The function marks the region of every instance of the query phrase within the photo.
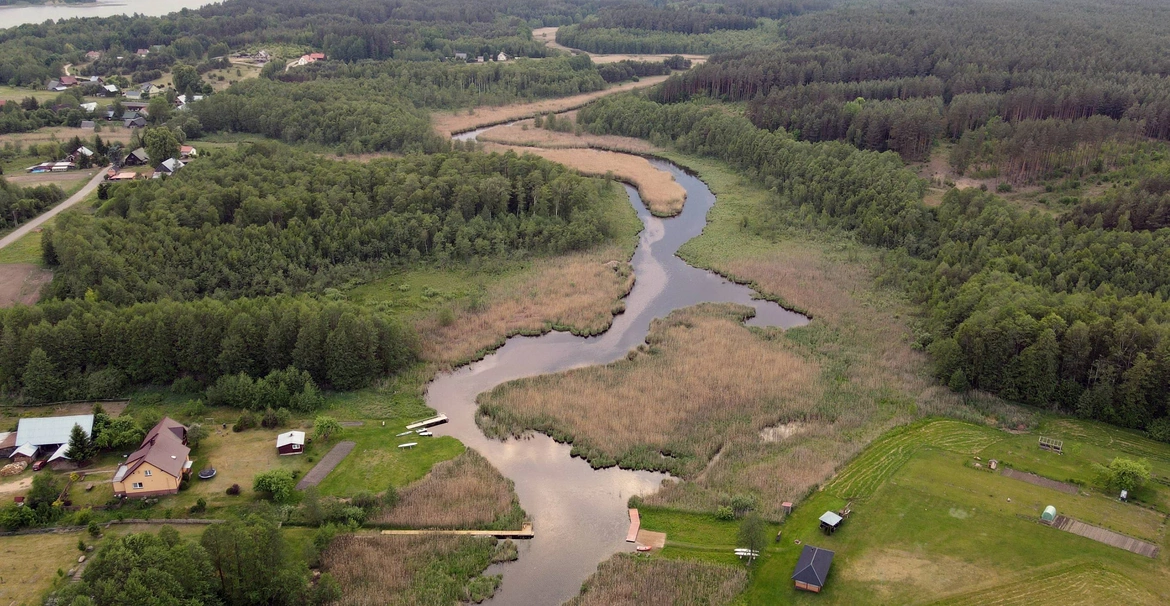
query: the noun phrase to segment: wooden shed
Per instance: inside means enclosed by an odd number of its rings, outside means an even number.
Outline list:
[[[295,455],[304,453],[305,433],[301,431],[289,431],[278,436],[276,444],[279,455]]]
[[[824,585],[834,556],[834,552],[805,544],[792,577],[796,589],[815,592],[820,592]]]

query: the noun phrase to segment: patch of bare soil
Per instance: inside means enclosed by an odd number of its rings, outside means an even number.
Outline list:
[[[50,282],[52,278],[52,272],[33,264],[2,264],[0,268],[0,308],[10,307],[17,304],[32,305],[39,300],[41,287]]]
[[[11,183],[27,187],[39,185],[56,184],[61,185],[88,180],[94,176],[94,171],[90,170],[80,170],[56,173],[47,173],[25,174],[13,175],[6,178]]]
[[[966,586],[988,580],[988,571],[959,560],[934,556],[928,559],[909,552],[897,550],[883,550],[863,558],[858,558],[847,567],[842,567],[842,573],[847,580],[872,584],[878,592],[883,584],[905,585],[910,584],[920,587],[924,595],[937,595],[949,593],[955,587]]]
[[[760,431],[760,436],[763,441],[768,442],[779,442],[798,434],[806,431],[810,428],[806,423],[799,421],[792,422],[766,427]]]
[[[673,216],[681,212],[686,196],[686,190],[675,181],[672,175],[655,167],[645,158],[628,154],[592,149],[553,149],[534,147],[495,146],[490,144],[484,147],[489,151],[504,151],[511,150],[521,153],[533,154],[569,167],[583,174],[593,176],[604,176],[611,175],[621,181],[630,183],[637,188],[644,204],[655,216]]]

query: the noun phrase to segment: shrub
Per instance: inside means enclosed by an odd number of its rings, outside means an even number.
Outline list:
[[[719,506],[716,511],[715,516],[718,520],[725,521],[735,520],[735,511],[729,506]]]
[[[258,422],[255,414],[250,411],[244,411],[233,426],[233,431],[240,432],[254,428],[257,426]]]
[[[92,537],[96,538],[101,535],[101,529],[96,521],[91,520],[88,524],[87,529],[88,534]]]
[[[239,495],[241,490],[239,484],[234,484],[226,490],[226,494],[233,496]]]
[[[1132,493],[1142,487],[1150,479],[1150,464],[1144,460],[1134,460],[1117,457],[1106,467],[1099,466],[1100,481],[1106,487],[1115,490],[1126,490]]]
[[[277,469],[264,472],[254,478],[253,490],[264,495],[275,503],[288,503],[294,500],[295,481],[291,472]]]
[[[197,499],[195,504],[189,508],[189,513],[201,513],[206,511],[207,505],[207,501],[201,497]]]

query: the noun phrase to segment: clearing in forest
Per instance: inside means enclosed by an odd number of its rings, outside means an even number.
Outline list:
[[[52,280],[52,272],[34,264],[26,263],[17,264],[0,264],[0,308],[10,307],[17,304],[30,305],[36,303],[40,296],[40,289]]]

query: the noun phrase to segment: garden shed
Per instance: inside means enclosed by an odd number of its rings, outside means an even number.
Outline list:
[[[1042,521],[1048,523],[1052,523],[1056,516],[1056,509],[1053,505],[1048,505],[1044,510],[1041,517]]]
[[[278,436],[276,444],[279,455],[291,455],[302,454],[304,451],[305,437],[305,433],[301,431],[289,431]]]
[[[820,592],[825,583],[834,555],[833,551],[805,545],[800,556],[792,578],[797,589],[815,592]]]

